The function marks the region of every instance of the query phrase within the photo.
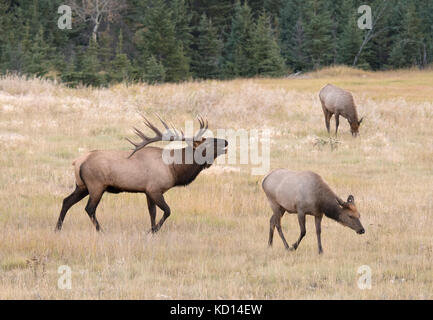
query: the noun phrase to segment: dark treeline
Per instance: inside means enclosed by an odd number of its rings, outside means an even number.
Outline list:
[[[0,71],[60,79],[71,86],[79,84],[98,86],[124,81],[144,81],[149,83],[182,81],[192,79],[225,79],[260,76],[273,77],[283,76],[293,72],[312,70],[328,65],[343,64],[370,70],[382,70],[411,67],[423,68],[433,61],[433,0],[379,0],[373,1],[339,0],[251,0],[247,2],[235,0],[0,0]],[[367,3],[372,7],[374,30],[362,30],[358,28],[358,7]],[[60,30],[57,25],[59,17],[58,9],[63,3],[72,7],[72,29]]]

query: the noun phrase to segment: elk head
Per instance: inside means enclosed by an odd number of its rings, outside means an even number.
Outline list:
[[[351,132],[353,137],[355,137],[357,136],[359,132],[359,128],[362,122],[364,117],[362,117],[359,121],[355,120],[350,122]]]
[[[357,209],[355,204],[353,195],[349,195],[347,202],[342,201],[342,200],[337,198],[337,201],[342,208],[338,217],[337,221],[346,226],[354,230],[359,234],[365,233],[365,230],[362,225],[360,221],[360,215]]]
[[[158,116],[159,119],[167,131],[163,133],[146,119],[144,116],[142,116],[146,125],[156,134],[155,137],[149,137],[135,127],[135,133],[143,140],[139,143],[135,143],[127,139],[135,148],[129,157],[130,158],[137,152],[152,142],[161,141],[184,141],[189,147],[182,149],[183,153],[181,158],[182,162],[188,157],[184,155],[189,152],[190,158],[194,160],[194,163],[207,167],[211,166],[214,161],[218,156],[227,153],[228,140],[215,138],[208,138],[202,137],[208,128],[208,121],[200,117],[198,119],[200,125],[200,129],[194,137],[190,138],[185,137],[183,131],[175,129],[174,126],[169,127],[165,121]]]

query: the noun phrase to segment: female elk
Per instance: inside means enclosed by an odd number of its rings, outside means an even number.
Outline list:
[[[185,138],[183,132],[179,133],[176,129],[170,129],[166,123],[161,119],[160,120],[167,131],[163,134],[143,116],[146,125],[155,133],[155,137],[150,138],[137,129],[135,129],[136,134],[143,140],[139,143],[130,142],[135,146],[134,152],[122,151],[93,151],[74,161],[76,188],[74,192],[63,200],[63,204],[57,224],[56,230],[61,230],[66,213],[72,206],[88,195],[89,199],[85,209],[98,232],[101,228],[95,216],[96,209],[104,192],[115,193],[126,192],[146,194],[151,223],[151,231],[154,233],[158,231],[169,216],[171,211],[164,199],[163,194],[174,186],[185,186],[192,182],[202,170],[211,166],[213,162],[218,156],[226,153],[227,141],[223,139],[211,138],[202,138],[208,127],[207,121],[199,118],[200,130],[193,138]],[[149,144],[158,141],[183,141],[187,142],[187,147],[179,150],[165,150],[155,147],[145,147]],[[165,213],[157,225],[155,221],[157,205]],[[168,161],[163,156],[174,157],[176,152],[180,161]],[[184,161],[188,158],[192,161]]]
[[[359,234],[363,234],[365,231],[360,221],[360,216],[355,205],[354,198],[351,194],[345,202],[340,199],[321,178],[320,176],[312,172],[296,172],[283,169],[278,169],[268,174],[263,180],[262,185],[274,214],[270,221],[269,246],[272,246],[274,229],[276,228],[287,250],[296,250],[306,233],[305,222],[305,215],[311,215],[315,216],[315,221],[319,254],[323,253],[321,241],[321,223],[323,214],[328,217],[354,230]],[[286,241],[281,228],[281,219],[285,211],[289,213],[297,213],[301,232],[298,240],[294,243],[291,249]]]
[[[320,90],[319,96],[324,114],[325,118],[325,122],[328,133],[330,132],[330,120],[335,113],[336,129],[335,134],[337,135],[339,124],[339,117],[340,115],[348,120],[351,128],[351,132],[354,137],[358,136],[359,127],[364,119],[358,120],[358,116],[356,106],[352,94],[349,92],[333,85],[328,84]]]

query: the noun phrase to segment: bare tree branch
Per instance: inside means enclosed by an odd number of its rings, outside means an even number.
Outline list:
[[[96,43],[99,29],[101,22],[105,19],[109,22],[113,21],[120,16],[120,12],[126,8],[126,0],[67,0],[67,3],[72,9],[80,21],[85,22],[89,21],[93,24],[92,34],[92,38]]]
[[[362,42],[358,52],[355,57],[353,62],[353,66],[356,66],[358,62],[360,56],[363,50],[368,43],[375,37],[381,33],[390,29],[389,27],[385,27],[381,30],[377,30],[376,26],[383,16],[388,5],[388,1],[387,0],[383,0],[382,5],[378,8],[377,13],[378,11],[377,16],[373,15],[372,19],[373,21],[372,28],[368,30],[369,31],[365,34],[363,42]]]

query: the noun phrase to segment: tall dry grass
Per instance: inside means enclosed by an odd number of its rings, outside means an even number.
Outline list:
[[[433,106],[433,71],[405,71],[378,73],[352,71],[338,67],[307,75],[298,79],[213,81],[180,84],[116,86],[109,89],[71,89],[46,81],[8,76],[0,80],[0,299],[24,298],[49,299],[103,298],[162,299],[252,298],[261,299],[432,298],[433,294],[433,178],[432,162]],[[340,196],[354,195],[367,233],[361,236],[329,219],[324,219],[322,236],[325,254],[318,257],[313,220],[307,217],[307,235],[296,252],[287,253],[277,235],[273,250],[266,247],[271,212],[260,186],[261,176],[250,176],[250,166],[214,169],[202,174],[189,187],[170,190],[166,197],[173,213],[158,235],[150,236],[146,233],[150,226],[145,197],[141,195],[105,195],[96,214],[106,232],[102,236],[96,233],[84,210],[85,200],[74,206],[67,215],[62,233],[54,234],[54,228],[63,198],[74,189],[72,160],[85,151],[96,149],[128,149],[129,145],[123,137],[133,137],[131,127],[141,124],[136,110],[159,113],[179,126],[198,113],[206,115],[212,128],[272,128],[271,166],[319,172]],[[337,148],[331,151],[317,92],[326,82],[339,85],[353,91],[361,115],[366,115],[358,140],[351,138],[347,121],[342,122]],[[60,290],[57,286],[59,265],[69,265],[72,269],[72,290]],[[372,290],[359,290],[357,268],[366,264],[372,268]],[[296,241],[299,231],[296,216],[283,217],[283,229],[289,241]]]

